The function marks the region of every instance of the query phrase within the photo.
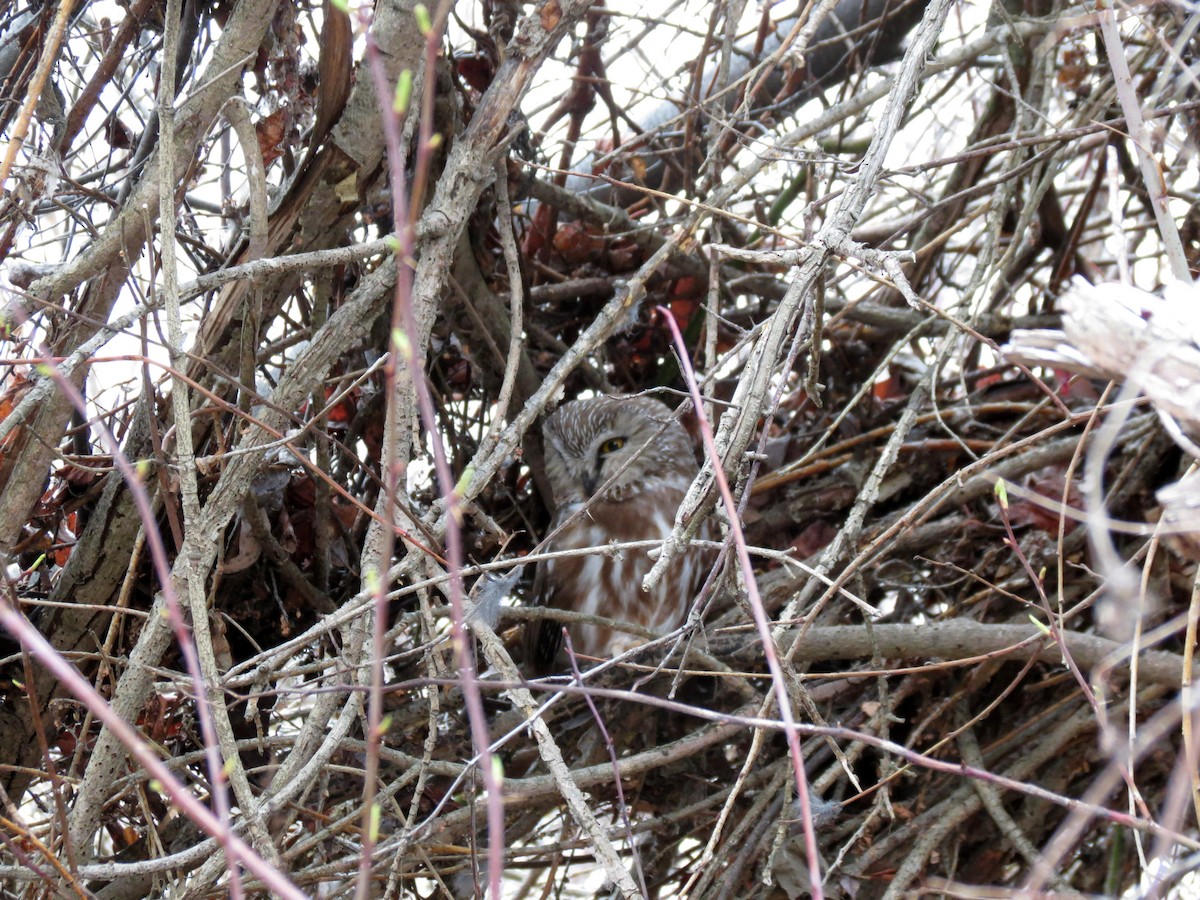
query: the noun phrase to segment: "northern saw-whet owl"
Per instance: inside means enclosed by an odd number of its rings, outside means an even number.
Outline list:
[[[533,593],[533,603],[637,624],[660,635],[681,625],[715,555],[699,547],[687,547],[674,556],[662,578],[648,593],[641,586],[653,564],[648,548],[609,549],[616,543],[666,539],[671,533],[679,505],[698,469],[689,435],[664,403],[649,397],[604,396],[565,403],[544,423],[546,473],[553,491],[554,512],[547,552],[597,547],[595,553],[545,560],[537,565]],[[581,623],[568,629],[576,654],[611,658],[643,642],[642,638],[605,627]],[[561,623],[544,619],[527,625],[525,641],[527,663],[538,675],[553,669],[562,643]],[[707,521],[697,536],[706,540],[713,532]]]

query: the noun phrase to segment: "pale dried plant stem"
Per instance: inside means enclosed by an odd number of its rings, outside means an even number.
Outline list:
[[[525,688],[517,687],[508,691],[514,706],[524,714],[537,744],[539,753],[566,803],[570,813],[592,845],[607,875],[619,889],[623,897],[632,898],[641,896],[637,886],[592,810],[591,805],[573,779],[573,775],[539,710],[530,692]],[[485,623],[473,621],[470,627],[478,639],[486,659],[506,681],[521,683],[523,679],[504,646],[491,628]]]
[[[1200,568],[1194,576],[1187,616],[1186,640],[1184,646],[1184,658],[1181,676],[1181,699],[1184,709],[1182,720],[1182,733],[1187,760],[1194,761],[1200,759],[1200,741],[1196,733],[1197,711],[1200,707],[1197,699],[1193,666],[1196,642],[1200,631]],[[1191,792],[1195,817],[1200,821],[1200,772],[1194,764],[1190,771]]]
[[[495,167],[496,176],[494,183],[499,214],[497,221],[501,246],[508,274],[510,301],[510,339],[501,386],[497,394],[494,422],[490,431],[481,443],[481,447],[489,446],[499,429],[499,423],[507,419],[518,371],[524,339],[524,293],[520,259],[510,214],[511,202],[509,194],[507,164],[502,160],[497,160]]]
[[[174,372],[171,395],[177,467],[185,528],[199,525],[201,505],[192,434],[191,397],[188,382],[178,374],[186,365],[176,257],[175,91],[181,0],[167,0],[164,22],[164,40],[158,102],[160,138],[157,156],[159,163],[159,229],[163,303],[167,318],[170,361]],[[237,802],[246,816],[255,849],[268,860],[279,860],[264,822],[254,811],[257,805],[236,746],[236,739],[225,703],[207,596],[207,568],[181,553],[177,559],[173,576],[184,591],[191,616],[193,647],[185,638],[180,649],[191,670],[193,666],[191,658],[194,652],[198,671],[192,672],[199,694],[194,698],[207,755],[212,797],[217,813],[227,828],[232,828],[228,788],[231,784]],[[237,866],[229,866],[229,891],[234,900],[245,894]],[[174,502],[168,495],[163,502]]]
[[[26,96],[15,122],[0,165],[0,188],[7,181],[26,135],[36,106],[55,63],[66,32],[67,24],[76,0],[60,0],[52,25],[42,48],[42,54],[27,91]]]
[[[1151,140],[1143,118],[1140,101],[1135,89],[1111,2],[1101,1],[1096,12],[1119,102],[1126,118],[1128,132],[1136,154],[1144,185],[1149,195],[1164,252],[1173,277],[1187,284],[1192,284],[1190,269],[1175,220],[1170,211],[1170,199],[1161,166],[1150,154]]]

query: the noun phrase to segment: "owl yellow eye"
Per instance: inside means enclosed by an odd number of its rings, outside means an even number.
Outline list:
[[[599,451],[600,455],[607,455],[615,452],[621,449],[626,443],[626,437],[615,437],[607,440],[601,444]]]

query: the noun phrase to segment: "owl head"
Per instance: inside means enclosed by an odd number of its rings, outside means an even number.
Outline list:
[[[606,396],[573,401],[560,407],[544,424],[546,467],[557,510],[587,501],[600,491],[600,499],[617,503],[641,492],[669,485],[684,491],[698,469],[689,436],[664,403],[650,397]]]

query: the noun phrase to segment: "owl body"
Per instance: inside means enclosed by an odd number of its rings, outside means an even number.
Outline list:
[[[597,548],[597,552],[542,561],[538,566],[534,588],[534,603],[637,624],[655,633],[665,633],[680,625],[704,578],[711,553],[689,547],[673,558],[665,573],[649,593],[640,589],[653,564],[648,548],[620,548],[613,545],[638,541],[662,541],[671,534],[677,510],[698,468],[687,433],[663,403],[646,397],[600,397],[567,403],[547,420],[544,430],[547,474],[553,490],[555,510],[547,552]],[[642,638],[601,626],[579,624],[569,629],[576,654],[599,657],[614,656],[642,642]],[[561,624],[546,620],[527,629],[526,656],[536,671],[552,669],[561,643]]]

